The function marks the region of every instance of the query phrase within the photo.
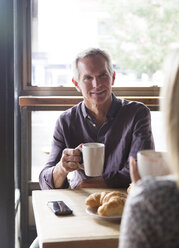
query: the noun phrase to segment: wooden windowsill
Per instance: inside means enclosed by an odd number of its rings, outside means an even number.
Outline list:
[[[77,104],[82,101],[83,101],[83,97],[79,96],[20,96],[19,99],[19,104],[21,107],[36,106],[72,106]],[[128,100],[132,101],[136,101],[141,102],[148,106],[159,106],[159,103],[160,97],[140,97],[142,96],[136,97],[126,97],[128,96],[119,98]]]

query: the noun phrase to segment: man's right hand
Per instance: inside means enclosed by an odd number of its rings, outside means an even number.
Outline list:
[[[81,160],[81,151],[77,148],[73,149],[67,148],[63,150],[62,156],[60,161],[55,167],[53,173],[53,179],[55,188],[60,188],[63,184],[69,172],[80,169],[79,168],[79,163]]]
[[[73,171],[79,169],[78,163],[80,163],[81,159],[81,152],[78,148],[72,149],[67,148],[63,150],[62,156],[60,162],[61,166],[65,173],[68,173]]]

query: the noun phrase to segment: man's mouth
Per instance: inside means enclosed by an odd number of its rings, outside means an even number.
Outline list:
[[[104,91],[106,90],[103,90],[99,91],[91,92],[92,95],[100,95],[106,92]]]

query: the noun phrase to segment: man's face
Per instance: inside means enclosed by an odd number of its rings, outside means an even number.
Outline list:
[[[77,88],[82,94],[86,105],[93,104],[100,105],[105,103],[111,100],[111,96],[113,80],[112,77],[109,72],[107,67],[107,63],[103,56],[99,55],[95,55],[97,56],[90,56],[79,60],[78,62],[79,78]]]

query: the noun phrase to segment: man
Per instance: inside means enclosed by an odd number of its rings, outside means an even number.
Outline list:
[[[151,119],[149,109],[141,103],[118,99],[112,93],[112,88],[115,78],[115,73],[112,68],[110,57],[106,52],[99,49],[90,49],[79,54],[74,63],[74,75],[73,82],[77,90],[83,94],[84,101],[64,112],[57,121],[54,133],[51,153],[47,164],[40,174],[39,180],[41,189],[66,188],[70,185],[67,179],[68,173],[73,171],[73,177],[70,181],[71,188],[94,187],[104,188],[109,187],[113,188],[128,187],[130,182],[129,169],[129,157],[132,156],[136,158],[137,151],[154,148],[154,144],[151,129]],[[101,177],[87,177],[77,164],[81,161],[81,151],[77,148],[81,143],[98,142],[105,144],[105,160],[103,173]]]

